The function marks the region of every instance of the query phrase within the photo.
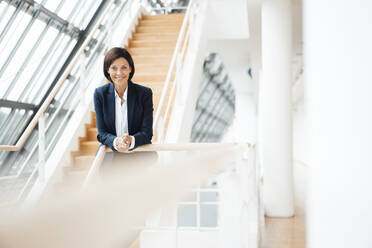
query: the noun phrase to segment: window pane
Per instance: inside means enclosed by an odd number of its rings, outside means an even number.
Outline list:
[[[11,6],[3,1],[0,4],[0,28],[1,32],[3,31],[11,16],[15,9],[13,6]]]
[[[37,41],[46,25],[46,24],[38,20],[36,20],[29,31],[24,40],[18,49],[13,59],[9,65],[7,69],[11,69],[13,75],[9,77],[9,81],[13,84],[13,78],[17,76],[17,77],[21,77],[15,83],[15,85],[12,85],[12,89],[9,95],[6,99],[11,100],[17,101],[22,91],[25,87],[27,83],[24,76],[31,73],[35,68],[36,63],[28,63],[27,65],[23,65],[25,60],[31,52],[36,52],[32,50],[36,42]],[[31,62],[36,62],[35,60]]]
[[[56,12],[57,6],[59,6],[60,5],[62,1],[65,3],[65,2],[69,2],[69,0],[68,0],[49,0],[44,3],[44,7],[53,12]],[[38,1],[41,2],[40,0]]]
[[[57,48],[58,50],[54,54],[49,64],[47,65],[45,74],[41,76],[40,80],[44,83],[35,93],[37,93],[36,97],[31,100],[32,103],[39,104],[46,92],[57,75],[61,68],[71,51],[73,47],[76,43],[76,40],[71,40],[71,38],[70,37],[65,35],[62,42],[61,46]]]
[[[83,6],[83,7],[79,12],[76,18],[76,20],[74,20],[74,24],[81,29],[85,29],[87,26],[90,20],[93,16],[98,7],[99,7],[100,1],[92,0],[88,0],[84,1],[86,2]]]
[[[201,205],[200,208],[200,226],[203,227],[217,227],[217,205]]]
[[[11,54],[17,43],[24,31],[24,27],[26,27],[29,22],[31,18],[30,16],[26,14],[21,12],[17,16],[15,21],[11,27],[9,32],[5,36],[3,40],[0,44],[0,75],[2,87],[0,87],[0,99],[3,96],[10,83],[16,72],[16,68],[9,67],[6,63],[12,61]]]
[[[27,85],[19,94],[18,99],[23,102],[31,103],[30,98],[33,98],[35,94],[39,89],[43,83],[40,79],[40,76],[45,73],[44,69],[48,63],[48,59],[52,56],[49,50],[53,43],[58,34],[57,30],[53,28],[49,28],[43,39],[32,56],[31,61],[27,66],[18,81],[18,84]]]
[[[200,201],[203,202],[214,202],[218,201],[218,193],[216,192],[200,192]]]
[[[196,205],[180,205],[178,208],[178,226],[181,227],[196,227]]]

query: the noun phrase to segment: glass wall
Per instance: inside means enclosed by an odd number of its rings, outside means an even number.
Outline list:
[[[127,1],[119,0],[112,5],[108,5],[109,1],[83,0],[42,0],[38,1],[23,0],[19,1],[1,1],[0,8],[0,145],[15,145],[32,119],[57,83],[76,57],[82,45],[93,31],[93,36],[88,45],[84,48],[83,59],[73,66],[62,85],[44,113],[45,120],[46,158],[50,155],[66,127],[68,122],[78,105],[82,88],[100,76],[96,75],[102,71],[97,68],[96,58],[105,51],[110,32],[119,18],[122,18]],[[0,203],[14,201],[25,195],[38,175],[38,145],[39,131],[37,125],[20,151],[0,151]],[[109,6],[109,9],[98,29],[93,30],[98,20]],[[82,71],[89,72],[82,76]]]

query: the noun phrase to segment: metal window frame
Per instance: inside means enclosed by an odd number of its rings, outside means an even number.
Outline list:
[[[34,139],[31,137],[30,137],[26,144],[23,146],[22,150],[19,151],[19,153],[22,153],[23,150],[27,150],[27,153],[24,154],[27,156],[18,156],[15,158],[16,156],[11,156],[11,159],[15,161],[16,159],[18,164],[18,162],[20,162],[28,160],[29,157],[30,159],[33,155],[33,152],[29,150],[34,148],[31,147],[37,147],[35,144],[36,141],[35,140],[34,145],[29,145],[28,143],[32,143],[33,142],[30,141]],[[0,172],[4,171],[4,169],[10,171],[14,171],[16,168],[12,166],[7,167],[9,168],[1,168],[0,166]],[[72,85],[74,86],[78,85],[79,77],[70,77],[74,80],[76,80],[76,82]],[[91,20],[89,23],[93,28],[96,23],[95,20]],[[98,52],[100,51],[99,48],[99,46],[96,46],[94,50]],[[88,30],[89,26],[88,24],[86,31],[85,29],[86,33],[87,31],[86,35],[90,35],[89,34]],[[36,109],[40,109],[39,108],[42,103],[38,104],[37,103]],[[33,170],[32,174],[33,173],[35,172],[34,168],[30,168],[27,170]],[[59,110],[55,110],[53,114],[54,115],[56,115],[58,111]],[[73,106],[71,105],[69,105],[69,111],[71,110]],[[17,155],[16,152],[10,152],[7,154],[11,153],[15,155]],[[117,12],[117,16],[120,16],[120,12],[121,11]],[[84,35],[85,34],[81,33],[80,34],[79,38]],[[70,54],[70,55],[73,54],[74,49],[73,48]],[[77,42],[74,46],[74,48],[76,48],[78,44]],[[63,111],[63,106],[59,106],[61,107],[60,111]],[[99,9],[98,8],[94,15],[97,15],[97,13]],[[102,1],[100,6],[102,6],[102,3],[103,5],[105,1]],[[67,115],[64,116],[65,120],[66,118],[68,119]],[[97,19],[101,17],[98,14]],[[34,133],[30,135],[33,135],[33,137],[35,133]],[[61,72],[63,68],[59,71],[60,72]],[[18,168],[19,168],[19,166],[15,166]],[[45,94],[48,95],[48,92]],[[126,0],[125,5],[127,2]],[[104,11],[104,6],[103,9]],[[64,65],[66,64],[65,62]],[[35,113],[34,111],[34,113],[33,116]],[[59,128],[58,126],[57,129]],[[35,138],[36,139],[37,139],[37,137]]]
[[[19,69],[15,75],[15,76],[10,84],[10,85],[4,95],[3,98],[7,98],[13,88],[17,82],[20,76],[24,69],[29,63],[32,57],[36,51],[46,34],[49,29],[54,21],[54,19],[50,18],[46,21],[46,25],[44,28],[42,32],[37,39],[37,40],[28,54],[24,62]],[[33,81],[31,77],[31,80],[29,81],[17,101],[21,101],[25,93],[24,91],[31,88],[29,87],[32,86]],[[58,5],[56,9],[56,14],[60,10],[62,6],[65,1],[61,1]],[[43,0],[41,4],[42,5],[47,0]],[[38,19],[37,16],[33,16],[32,18]],[[39,66],[36,68],[40,68]],[[53,47],[53,42],[52,45]],[[37,71],[39,70],[34,70]]]

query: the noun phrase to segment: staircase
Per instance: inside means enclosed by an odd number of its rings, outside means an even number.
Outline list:
[[[136,70],[132,81],[151,88],[153,92],[154,112],[154,116],[157,110],[157,106],[160,100],[166,78],[181,27],[183,22],[184,14],[170,14],[168,15],[156,15],[154,16],[146,15],[140,20],[132,39],[131,39],[127,48],[131,54],[133,58]],[[166,133],[170,115],[169,114],[165,124],[164,133]],[[169,99],[169,95],[170,91],[168,91],[166,97],[166,102],[174,99]],[[156,134],[155,134],[152,141],[157,142],[158,138]],[[174,72],[171,78],[171,84],[168,86],[171,87],[174,79]],[[162,113],[163,115],[166,109],[163,106]]]
[[[134,61],[136,71],[132,80],[134,82],[151,88],[153,92],[154,114],[155,115],[161,95],[176,44],[179,32],[183,23],[184,14],[170,14],[168,15],[158,15],[154,16],[146,15],[142,16],[131,39],[126,47],[132,56]],[[97,139],[97,130],[95,113],[91,112],[91,123],[85,125],[85,137],[79,137],[79,150],[71,153],[71,165],[62,168],[62,182],[56,183],[54,189],[56,193],[62,193],[69,189],[73,190],[82,185],[86,176],[95,157],[95,154],[99,146]],[[131,247],[140,247],[137,240]],[[153,138],[153,142],[157,141],[156,134]]]

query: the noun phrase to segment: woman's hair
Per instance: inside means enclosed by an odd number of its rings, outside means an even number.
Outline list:
[[[131,71],[128,78],[128,81],[130,81],[134,74],[135,70],[134,63],[132,58],[128,51],[126,49],[119,47],[113,47],[115,48],[111,48],[106,54],[104,60],[104,64],[103,69],[105,77],[111,82],[112,82],[112,80],[108,72],[109,68],[114,61],[119,58],[122,57],[127,60],[128,63],[131,68]]]

